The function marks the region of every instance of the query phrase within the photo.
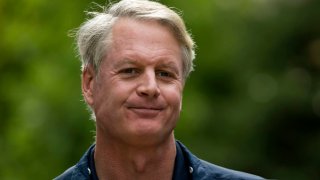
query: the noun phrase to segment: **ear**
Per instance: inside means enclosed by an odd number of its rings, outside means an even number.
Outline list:
[[[82,93],[85,100],[88,105],[92,106],[94,102],[93,95],[94,88],[95,76],[95,72],[92,66],[90,65],[89,65],[83,70],[82,75]]]
[[[182,104],[183,99],[183,95],[181,98],[181,100],[179,110],[180,113],[182,110],[182,106],[183,102]]]

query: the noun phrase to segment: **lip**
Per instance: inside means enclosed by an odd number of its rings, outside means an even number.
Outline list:
[[[158,107],[147,107],[139,106],[136,106],[132,107],[128,107],[128,109],[138,116],[142,118],[153,118],[157,116],[163,109],[164,108]]]
[[[127,108],[132,109],[140,109],[145,110],[143,109],[148,110],[162,110],[163,108],[162,107],[150,106],[131,106],[130,108],[130,106]]]
[[[161,110],[165,109],[165,105],[162,103],[149,103],[137,101],[138,102],[127,102],[123,105],[127,108],[130,109],[135,109],[140,110],[138,109],[145,110],[157,110],[161,111]]]

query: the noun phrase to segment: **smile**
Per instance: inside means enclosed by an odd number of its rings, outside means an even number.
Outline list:
[[[161,108],[157,108],[141,107],[129,107],[128,109],[137,115],[142,118],[152,118],[157,116],[163,109]]]

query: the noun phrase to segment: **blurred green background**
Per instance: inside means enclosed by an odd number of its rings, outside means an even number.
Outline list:
[[[185,87],[183,112],[175,132],[176,136],[198,156],[219,165],[260,175],[267,178],[296,180],[309,179],[320,179],[320,26],[320,1],[314,0],[162,0],[161,2],[183,11],[183,16],[197,44],[196,70],[191,76]],[[68,31],[77,27],[86,19],[84,11],[89,10],[92,5],[91,0],[70,1],[66,0],[0,0],[0,9],[0,150],[1,154],[0,167],[0,179],[8,180],[23,179],[51,179],[78,161],[85,151],[94,140],[93,136],[94,124],[90,119],[81,95],[80,86],[80,63],[76,56],[74,42],[68,35]],[[96,0],[98,4],[105,5],[105,0]]]

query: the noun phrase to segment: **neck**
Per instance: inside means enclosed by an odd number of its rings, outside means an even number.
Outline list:
[[[101,139],[97,131],[97,136],[95,152],[94,156],[97,174],[100,179],[135,179],[139,180],[148,179],[171,179],[172,177],[174,166],[174,162],[176,154],[176,149],[174,137],[173,132],[168,139],[160,143],[148,146],[137,146],[131,145],[124,143],[119,143],[119,141],[114,142],[111,140],[106,140],[102,137]]]

